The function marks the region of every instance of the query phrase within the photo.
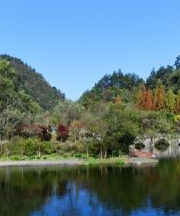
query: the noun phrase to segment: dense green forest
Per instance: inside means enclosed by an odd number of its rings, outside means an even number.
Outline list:
[[[11,57],[7,55],[1,55],[0,62],[0,136],[1,144],[0,155],[3,156],[21,155],[23,157],[31,157],[52,154],[67,156],[89,157],[90,156],[98,157],[118,156],[121,154],[128,153],[129,145],[132,144],[137,136],[142,136],[155,137],[160,134],[167,134],[174,135],[179,133],[180,129],[180,58],[179,56],[173,66],[161,67],[157,70],[153,69],[150,75],[146,81],[134,74],[125,74],[120,70],[110,75],[105,75],[92,89],[85,92],[78,101],[74,102],[67,100],[61,92],[55,88],[52,88],[44,78],[33,69],[25,64],[19,59]]]

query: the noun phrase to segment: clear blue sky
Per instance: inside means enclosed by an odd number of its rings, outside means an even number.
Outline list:
[[[55,86],[65,93],[68,98],[75,100],[86,90],[90,88],[103,76],[121,68],[124,73],[133,72],[146,79],[153,67],[157,68],[162,65],[173,64],[176,56],[180,55],[180,0],[0,0],[0,53],[5,53],[20,58],[34,68],[40,73],[49,81],[51,85]]]

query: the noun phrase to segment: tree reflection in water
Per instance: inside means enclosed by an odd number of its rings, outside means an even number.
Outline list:
[[[4,216],[48,216],[73,215],[77,216],[84,215],[91,216],[109,215],[107,216],[122,215],[180,215],[180,163],[178,159],[164,159],[155,167],[129,167],[107,166],[88,167],[44,168],[0,168],[0,215]]]

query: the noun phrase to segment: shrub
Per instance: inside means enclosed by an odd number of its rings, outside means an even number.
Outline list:
[[[11,153],[11,144],[8,140],[7,142],[1,143],[0,146],[0,152],[1,156],[4,155],[9,156]]]
[[[51,130],[50,126],[46,127],[48,126],[41,126],[39,127],[40,129],[40,134],[39,132],[38,136],[41,140],[42,141],[50,141],[52,136],[51,137],[51,132],[50,134]]]
[[[37,137],[41,132],[41,130],[39,126],[37,125],[21,125],[17,127],[16,133],[19,137],[20,136],[27,138],[32,137]]]
[[[43,140],[41,147],[41,151],[45,154],[49,154],[57,152],[56,151],[54,147],[51,143],[52,142],[44,141]]]
[[[159,139],[155,144],[155,148],[160,151],[166,151],[169,146],[169,142],[166,140],[162,138],[163,139]]]
[[[32,137],[37,137],[41,139],[41,141],[47,141],[51,140],[51,128],[50,126],[38,125],[21,125],[17,127],[16,134],[19,136],[27,138]]]
[[[28,156],[32,156],[36,154],[37,154],[37,145],[39,145],[39,143],[36,143],[39,141],[32,139],[27,139],[26,141],[25,139],[24,145],[24,149],[25,153],[24,154]]]

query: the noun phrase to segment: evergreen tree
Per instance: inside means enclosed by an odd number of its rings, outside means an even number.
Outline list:
[[[180,67],[180,55],[177,57],[176,58],[175,65],[177,69]]]
[[[174,112],[175,110],[176,105],[175,96],[172,90],[173,89],[169,89],[166,95],[166,100],[165,98],[166,105],[166,109],[170,112]]]

